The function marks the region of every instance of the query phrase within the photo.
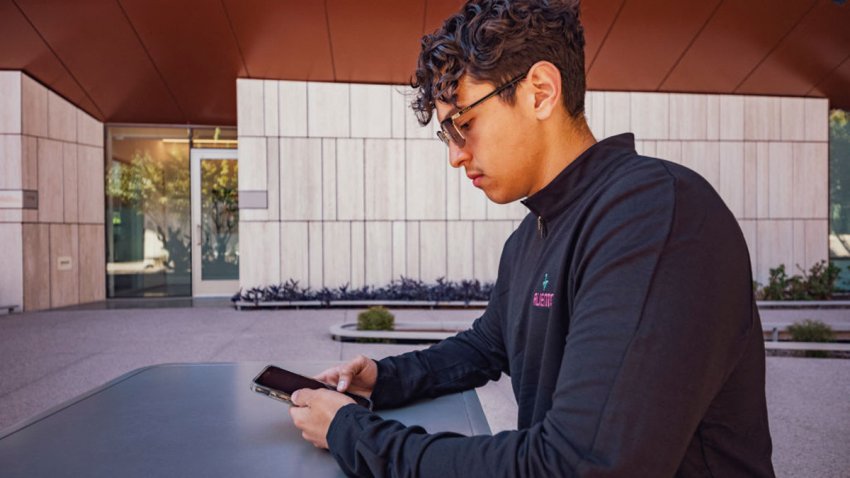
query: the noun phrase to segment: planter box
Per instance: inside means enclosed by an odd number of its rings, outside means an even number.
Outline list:
[[[247,301],[235,301],[234,306],[237,310],[250,309],[279,308],[293,308],[297,309],[301,308],[322,307],[323,303],[320,301],[276,301],[257,302]]]
[[[832,342],[773,342],[769,341],[765,343],[765,349],[770,350],[784,350],[807,351],[818,351],[841,352],[850,352],[850,343]]]
[[[810,308],[814,309],[825,308],[850,308],[850,301],[844,300],[836,300],[816,301],[757,301],[757,305],[759,309],[781,309],[786,308],[790,309],[803,308]]]
[[[333,325],[328,329],[334,340],[348,342],[363,340],[376,341],[385,341],[393,343],[427,343],[438,342],[471,327],[472,321],[464,321],[418,322],[403,322],[395,324],[395,330],[389,331],[365,331],[357,330],[357,323]]]
[[[237,310],[250,309],[279,308],[319,308],[323,307],[342,308],[365,308],[375,306],[381,306],[397,308],[431,308],[486,308],[488,301],[482,301],[394,301],[390,300],[384,301],[377,300],[363,301],[331,301],[327,303],[320,301],[243,301],[234,301],[234,306]]]

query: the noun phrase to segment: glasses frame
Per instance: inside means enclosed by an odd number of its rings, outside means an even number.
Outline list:
[[[439,139],[449,147],[451,142],[455,143],[457,147],[461,148],[465,146],[465,138],[457,126],[456,120],[469,111],[494,96],[504,91],[525,78],[528,72],[525,72],[502,85],[498,87],[493,91],[469,105],[463,108],[440,122],[440,130],[436,134]]]

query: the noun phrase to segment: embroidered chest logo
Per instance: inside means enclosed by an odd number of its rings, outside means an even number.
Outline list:
[[[554,297],[554,293],[549,292],[547,291],[549,287],[550,283],[548,276],[548,272],[544,276],[542,283],[542,292],[534,292],[533,299],[533,303],[534,307],[540,308],[544,308],[548,309],[552,307]]]

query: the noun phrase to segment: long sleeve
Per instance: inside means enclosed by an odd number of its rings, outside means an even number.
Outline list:
[[[471,329],[460,333],[422,351],[415,351],[378,361],[378,380],[372,394],[374,406],[378,409],[397,407],[415,399],[426,397],[431,398],[446,394],[470,389],[483,385],[488,381],[498,379],[506,365],[504,349],[499,337],[499,318],[494,306],[490,305],[484,315],[475,321]]]
[[[500,258],[499,275],[484,314],[474,322],[471,328],[421,351],[414,351],[378,361],[378,380],[371,396],[376,409],[397,407],[415,399],[426,397],[431,398],[446,394],[475,388],[499,377],[508,368],[502,331],[503,321],[501,304],[507,291],[506,278],[510,275],[507,269],[511,259],[510,237]]]
[[[720,391],[725,383],[763,382],[764,369],[741,358],[759,355],[762,337],[753,309],[748,254],[735,220],[702,179],[680,186],[672,175],[659,174],[648,181],[608,190],[600,196],[595,214],[587,215],[585,229],[576,249],[581,258],[570,279],[572,306],[569,335],[566,340],[550,407],[542,420],[525,429],[488,436],[463,437],[451,434],[427,434],[420,428],[383,420],[367,411],[349,405],[336,415],[328,435],[331,452],[349,476],[423,477],[672,476],[682,465],[696,435],[716,433],[730,413],[739,421],[733,426],[757,430],[764,425],[763,397],[753,397],[745,388]],[[714,476],[771,476],[768,469],[747,469],[744,462],[718,472]],[[416,378],[414,394],[436,385],[444,391],[455,389],[449,384]],[[714,400],[743,400],[742,409],[712,411]],[[420,370],[439,370],[453,363],[449,360],[434,365],[439,347]],[[702,459],[711,452],[712,443],[702,442]],[[765,453],[762,444],[754,444],[752,453]]]

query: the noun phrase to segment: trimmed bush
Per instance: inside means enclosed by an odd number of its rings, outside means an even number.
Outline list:
[[[379,306],[375,306],[358,314],[357,323],[357,330],[368,331],[378,330],[389,331],[394,330],[394,315],[386,308]]]
[[[835,334],[829,325],[817,320],[806,319],[802,322],[798,322],[793,324],[788,327],[788,331],[791,336],[792,341],[799,342],[831,342],[835,340]],[[825,358],[829,356],[829,353],[825,351],[806,351],[804,355],[807,357],[820,358]]]
[[[829,325],[817,320],[808,319],[793,324],[788,327],[788,331],[793,341],[800,342],[831,342],[835,340],[835,334]]]

